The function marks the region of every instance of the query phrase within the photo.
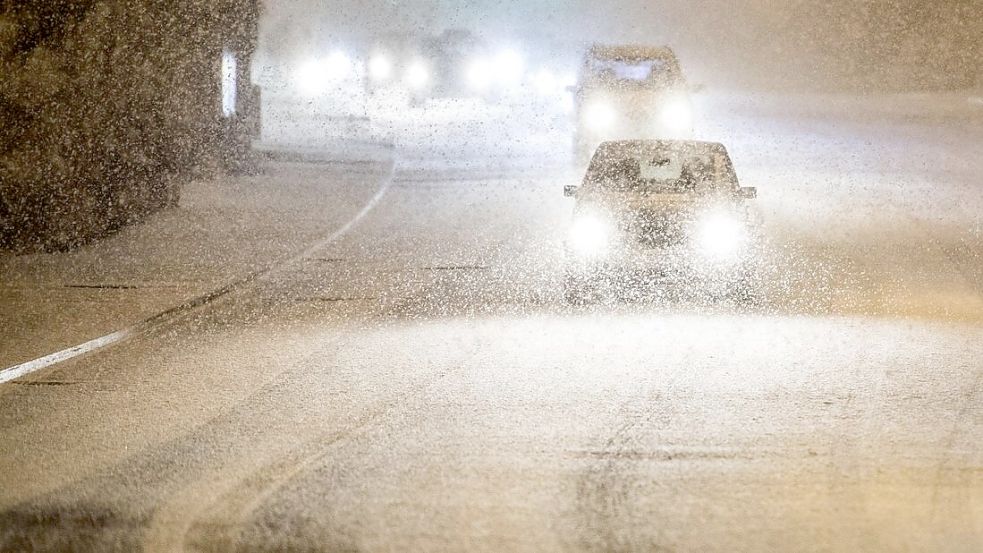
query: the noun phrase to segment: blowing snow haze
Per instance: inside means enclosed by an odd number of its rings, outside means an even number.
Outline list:
[[[525,44],[575,63],[569,52],[595,41],[674,45],[694,79],[709,84],[807,90],[904,90],[964,87],[981,78],[983,59],[979,37],[983,34],[983,0],[896,1],[890,0],[836,0],[828,3],[803,0],[768,0],[750,1],[708,0],[693,2],[676,0],[607,2],[576,0],[563,2],[506,0],[461,2],[451,1],[414,2],[341,0],[329,3],[301,0],[269,0],[262,36],[263,51],[278,58],[318,48],[357,45],[382,32],[437,32],[449,28],[467,28],[493,39]]]
[[[523,553],[813,553],[983,553],[983,0],[424,1],[376,0],[0,0],[0,553],[126,552]]]

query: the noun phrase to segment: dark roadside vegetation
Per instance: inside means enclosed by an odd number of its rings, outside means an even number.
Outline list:
[[[248,60],[256,46],[259,6],[256,0],[223,0],[204,2],[161,0],[8,0],[0,2],[0,145],[0,249],[26,251],[66,249],[91,241],[178,201],[182,182],[219,172],[249,170],[248,144],[258,123],[256,94],[248,84]],[[242,74],[237,113],[228,117],[221,114],[219,73],[223,50],[236,52]]]

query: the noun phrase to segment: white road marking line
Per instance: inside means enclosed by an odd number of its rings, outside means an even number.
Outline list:
[[[134,332],[134,326],[99,337],[69,348],[0,371],[0,384],[16,379],[28,374],[61,362],[121,341],[131,336]]]
[[[221,287],[191,299],[175,307],[165,310],[125,328],[45,356],[0,370],[0,384],[5,383],[68,360],[120,342],[162,323],[171,316],[205,305],[250,282],[281,267],[295,263],[309,256],[318,250],[344,236],[374,208],[386,193],[394,180],[395,160],[376,193],[353,218],[325,238],[313,244],[298,254],[286,259],[274,262],[266,267]]]

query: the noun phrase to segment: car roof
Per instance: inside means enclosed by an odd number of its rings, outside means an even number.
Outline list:
[[[625,61],[635,61],[653,59],[667,59],[676,60],[675,54],[671,48],[667,46],[651,46],[634,44],[618,45],[593,44],[588,52],[588,57],[596,59],[607,59]]]
[[[727,152],[726,148],[722,143],[690,140],[620,140],[603,142],[598,146],[597,151],[606,153],[629,152],[646,150],[663,149],[688,150],[694,152]]]

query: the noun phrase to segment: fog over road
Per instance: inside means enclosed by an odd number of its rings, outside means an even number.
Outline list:
[[[565,144],[495,139],[452,147],[400,147],[393,162],[270,162],[262,175],[227,184],[275,213],[242,247],[259,259],[286,243],[294,253],[349,222],[381,188],[381,200],[338,239],[144,335],[0,386],[0,551],[84,549],[166,551],[979,551],[983,549],[983,227],[981,108],[954,101],[955,112],[912,113],[900,99],[895,113],[834,106],[827,98],[777,102],[782,109],[758,113],[730,97],[706,101],[701,133],[727,142],[743,185],[757,186],[768,244],[765,300],[756,307],[679,294],[577,308],[562,303],[563,240],[573,206],[561,189],[580,175],[569,167]],[[90,256],[123,241],[166,249],[153,232],[136,232],[91,248]],[[182,210],[222,194],[206,183],[192,190]],[[5,284],[26,273],[16,260],[4,260]],[[175,259],[169,268],[193,267],[208,260]],[[510,145],[509,156],[494,156],[494,143]],[[146,226],[169,224],[166,213]]]

